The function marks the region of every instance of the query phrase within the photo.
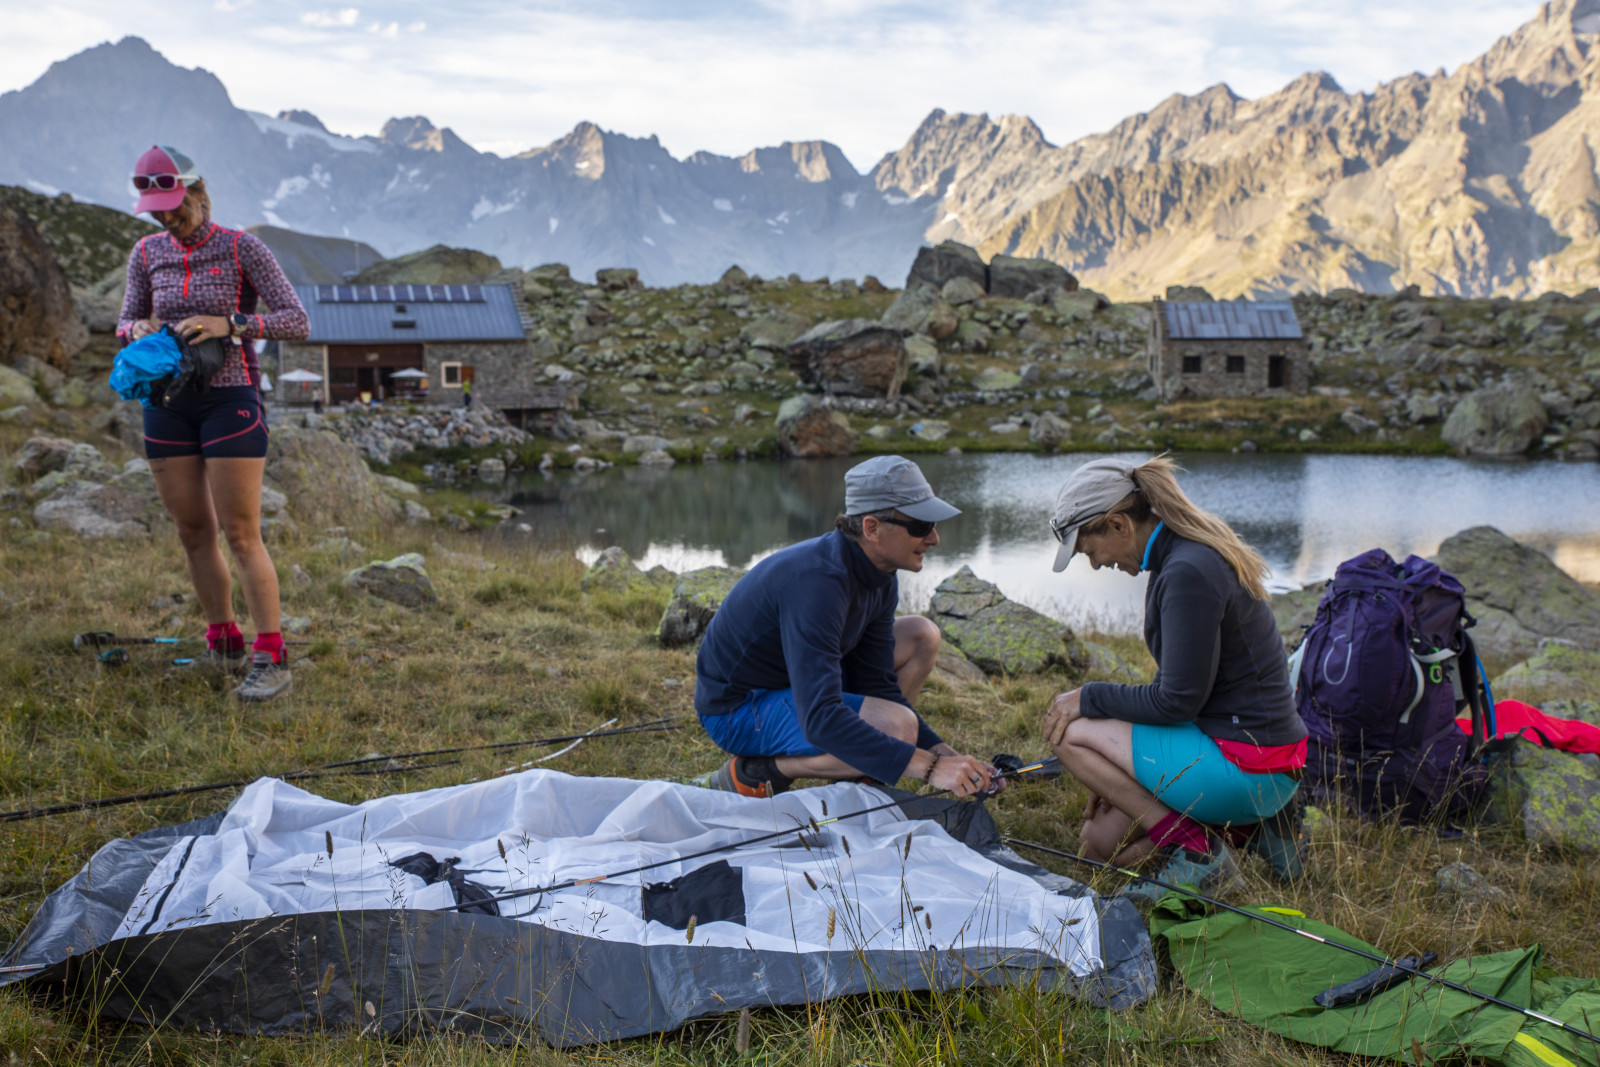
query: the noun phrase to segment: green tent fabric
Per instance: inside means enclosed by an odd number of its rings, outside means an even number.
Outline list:
[[[1169,892],[1157,903],[1149,922],[1154,943],[1189,987],[1219,1009],[1280,1035],[1340,1052],[1412,1062],[1414,1040],[1429,1059],[1467,1059],[1512,1067],[1600,1067],[1600,1045],[1515,1012],[1421,979],[1413,979],[1358,1004],[1331,1010],[1316,1006],[1311,998],[1326,988],[1358,978],[1378,965],[1368,960],[1228,911],[1209,912],[1204,903]],[[1529,948],[1461,959],[1430,973],[1542,1013],[1592,1033],[1600,1023],[1600,981],[1556,976],[1538,967],[1539,945]],[[1370,952],[1379,951],[1347,933],[1292,912],[1261,908],[1250,910],[1324,938]]]

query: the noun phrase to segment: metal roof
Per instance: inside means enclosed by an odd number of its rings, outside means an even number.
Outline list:
[[[451,286],[295,286],[310,321],[309,342],[339,344],[391,344],[484,341],[520,341],[526,338],[517,303],[509,285]]]
[[[1169,338],[1177,339],[1299,339],[1302,334],[1292,306],[1289,302],[1229,301],[1166,303],[1164,307]]]

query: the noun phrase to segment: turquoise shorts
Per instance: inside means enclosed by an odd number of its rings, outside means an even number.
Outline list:
[[[1136,780],[1167,806],[1199,822],[1214,825],[1256,823],[1279,812],[1294,794],[1299,781],[1285,773],[1248,773],[1227,759],[1214,741],[1192,723],[1153,725],[1131,724],[1132,761]]]

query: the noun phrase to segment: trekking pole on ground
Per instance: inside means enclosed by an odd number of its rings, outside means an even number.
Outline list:
[[[1218,900],[1191,889],[1169,883],[1148,875],[1022,839],[1003,835],[1002,842],[1066,859],[1097,869],[1110,871],[1191,897],[1213,907],[1235,913],[1247,918],[1375,962],[1523,1015],[1600,1044],[1600,1037],[1551,1017],[1492,995],[1426,972],[1402,959],[1393,959],[1311,933],[1288,924]]]
[[[917,794],[904,800],[896,800],[819,820],[814,818],[790,828],[771,832],[686,855],[680,855],[606,874],[570,880],[545,886],[516,890],[433,910],[458,911],[497,902],[553,892],[645,872],[672,864],[682,863],[809,831],[816,833],[823,826],[897,807],[914,801],[933,798],[949,793],[950,789],[939,789],[927,793]],[[991,781],[1021,778],[1044,770],[1059,762],[1055,756],[1042,761],[992,776]],[[826,801],[822,808],[826,816]]]
[[[161,645],[202,642],[207,639],[202,636],[164,637],[154,636],[119,636],[107,631],[81,633],[73,637],[73,645],[74,649],[97,648],[112,646],[141,645]],[[299,646],[311,645],[311,640],[284,640],[284,645]]]
[[[667,731],[678,728],[672,717],[616,729],[564,736],[413,752],[371,756],[325,764],[315,768],[275,775],[285,781],[297,781],[315,778],[400,773],[458,764],[460,760],[454,760],[402,767],[388,767],[388,763],[400,760],[478,751],[563,743],[586,738]],[[0,823],[24,821],[61,814],[130,804],[142,801],[242,787],[257,779],[251,778],[167,789],[0,813]],[[381,761],[386,764],[382,767],[364,770],[350,769]]]

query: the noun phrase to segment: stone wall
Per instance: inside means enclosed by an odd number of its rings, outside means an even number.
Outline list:
[[[1304,339],[1235,339],[1217,340],[1175,339],[1168,336],[1166,318],[1158,306],[1151,317],[1148,354],[1149,372],[1163,400],[1206,397],[1268,397],[1308,394],[1310,386],[1309,350]],[[1282,387],[1269,386],[1270,364],[1272,356],[1284,357]],[[1185,371],[1185,359],[1199,360],[1199,371]],[[1242,368],[1229,372],[1230,356],[1236,368],[1242,359]]]
[[[475,403],[497,405],[497,397],[514,398],[519,395],[545,391],[549,383],[543,372],[543,364],[536,362],[530,345],[525,341],[503,342],[449,342],[429,343],[424,346],[424,369],[428,375],[429,405],[459,406],[463,402],[460,387],[443,385],[442,364],[457,363],[473,368],[473,397]],[[300,342],[282,342],[282,372],[305,369],[323,376],[324,382],[312,385],[312,394],[303,393],[294,383],[288,383],[282,395],[293,401],[307,399],[319,389],[323,400],[327,401],[328,371],[325,345]]]

